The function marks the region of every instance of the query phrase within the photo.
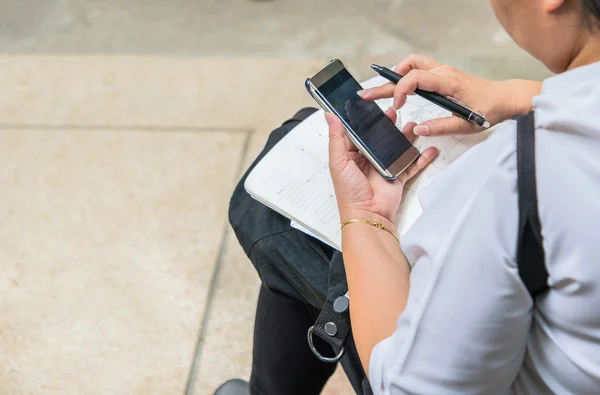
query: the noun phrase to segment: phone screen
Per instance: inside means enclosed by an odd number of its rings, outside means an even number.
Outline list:
[[[408,140],[391,121],[375,102],[362,99],[357,93],[362,88],[346,69],[343,69],[318,88],[319,93],[334,107],[338,114],[353,130],[356,138],[362,142],[372,155],[384,169],[388,168],[405,152],[412,146]]]

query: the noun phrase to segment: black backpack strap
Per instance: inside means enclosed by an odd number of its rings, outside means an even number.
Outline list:
[[[516,256],[520,277],[533,298],[549,289],[547,282],[549,276],[545,264],[545,256],[538,210],[537,190],[535,164],[535,129],[534,112],[524,115],[517,116],[517,157],[519,220],[517,252]]]
[[[310,327],[307,334],[309,346],[312,352],[323,362],[336,363],[344,356],[346,351],[345,344],[351,328],[349,312],[349,300],[346,294],[339,297],[333,302],[326,301],[320,313],[314,326]],[[317,336],[329,344],[337,355],[333,357],[326,357],[322,355],[320,351],[315,348],[313,340],[313,336]]]
[[[349,302],[348,293],[334,299],[333,304],[330,300],[333,295],[328,295],[328,300],[323,307],[321,312],[314,326],[311,327],[308,332],[308,340],[311,351],[322,361],[332,363],[340,361],[343,368],[353,388],[357,395],[374,395],[361,363],[351,330],[351,325],[349,311]],[[325,357],[321,354],[321,350],[316,349],[313,337],[318,337],[330,346],[333,351],[335,356],[329,357]],[[325,350],[330,354],[331,350]]]

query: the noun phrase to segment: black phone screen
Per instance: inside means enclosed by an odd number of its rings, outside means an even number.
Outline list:
[[[385,114],[375,102],[362,99],[357,93],[362,88],[346,69],[343,69],[317,89],[351,128],[356,138],[361,141],[371,154],[384,169],[388,168],[405,152],[412,146],[408,140]]]

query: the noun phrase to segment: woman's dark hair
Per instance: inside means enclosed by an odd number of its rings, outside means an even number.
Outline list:
[[[596,28],[600,27],[600,0],[581,0],[584,16],[590,24],[592,28]]]

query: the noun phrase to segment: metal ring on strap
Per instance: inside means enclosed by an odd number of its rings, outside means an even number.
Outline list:
[[[338,355],[334,357],[330,358],[322,356],[319,352],[315,347],[313,341],[313,330],[314,326],[312,326],[308,329],[307,336],[309,346],[314,355],[320,360],[327,363],[335,363],[339,361],[343,357],[345,353],[345,348],[343,345]]]

